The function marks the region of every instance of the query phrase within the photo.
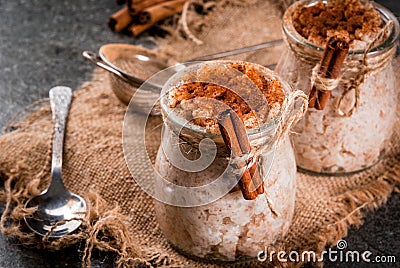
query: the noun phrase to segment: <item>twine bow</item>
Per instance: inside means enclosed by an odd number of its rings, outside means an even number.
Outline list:
[[[340,77],[336,79],[330,78],[325,78],[320,75],[319,76],[320,63],[319,63],[312,69],[311,84],[313,85],[317,88],[326,91],[331,91],[335,89],[339,86],[341,78],[341,75]]]

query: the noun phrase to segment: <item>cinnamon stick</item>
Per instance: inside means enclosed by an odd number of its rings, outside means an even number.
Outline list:
[[[249,168],[250,175],[252,179],[254,187],[257,187],[257,193],[260,194],[264,193],[264,185],[260,174],[258,170],[257,162],[256,162]],[[239,119],[243,117],[241,110],[238,110],[237,113],[237,118],[238,116],[239,120],[232,120],[235,122],[235,126],[240,127],[241,124],[242,126],[242,121]],[[242,129],[241,135],[247,135],[245,128],[244,131]],[[255,189],[250,189],[253,190]]]
[[[332,59],[333,54],[333,50],[329,48],[329,40],[322,56],[320,64],[320,68],[318,71],[318,75],[322,76],[320,77],[325,77],[328,67],[329,64]],[[318,89],[313,84],[309,97],[309,108],[314,108],[316,102],[318,98]]]
[[[236,158],[241,157],[246,154],[250,153],[251,148],[246,131],[244,124],[241,120],[231,109],[228,109],[218,115],[217,118],[218,124],[225,144],[228,150],[231,151],[232,156]],[[257,197],[258,193],[256,187],[254,183],[249,169],[247,167],[238,183],[242,193],[243,197],[247,200],[253,200]],[[244,161],[235,164],[238,169],[245,167],[248,164]],[[257,167],[254,167],[257,169],[253,170],[253,175],[258,174]]]
[[[253,183],[257,189],[256,189],[258,194],[263,194],[264,192],[264,185],[259,172],[257,163],[254,163],[253,166],[250,167],[249,171],[252,178]]]
[[[138,15],[140,24],[134,24],[127,29],[132,35],[136,36],[138,35],[152,26],[157,22],[166,18],[182,11],[184,4],[186,0],[173,0],[171,1],[163,2],[163,3],[152,6],[144,10]]]
[[[117,13],[112,14],[107,23],[111,30],[116,32],[120,32],[130,24],[132,20],[132,16],[131,16],[127,7],[125,5],[125,7],[116,12]]]
[[[346,56],[349,50],[349,45],[346,41],[331,37],[328,41],[322,58],[320,64],[320,68],[317,74],[323,78],[332,79],[337,79],[340,75],[341,69]],[[331,90],[319,90],[313,85],[309,97],[309,108],[315,108],[319,110],[323,110],[326,106],[331,94]]]
[[[151,24],[132,24],[132,25],[128,27],[128,33],[133,36],[137,36],[139,35],[148,29],[152,26],[154,26]]]
[[[240,111],[237,115],[234,113],[230,113],[234,129],[236,130],[236,133],[238,137],[239,144],[243,152],[248,153],[251,151],[251,147],[248,138],[246,130],[242,121],[240,118],[242,115]],[[252,180],[253,184],[253,185],[250,189],[250,191],[254,191],[256,187],[256,189],[258,194],[262,194],[264,191],[263,182],[261,178],[260,174],[258,170],[257,163],[255,162],[252,167],[249,168],[249,174]]]

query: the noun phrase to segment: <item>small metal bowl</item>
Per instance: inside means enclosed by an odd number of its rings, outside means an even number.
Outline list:
[[[165,69],[178,63],[170,58],[168,58],[148,49],[128,44],[105,44],[99,50],[99,55],[90,51],[84,51],[83,56],[90,61],[101,68],[106,69],[109,73],[111,89],[121,102],[127,105],[130,103],[133,95],[135,95],[134,101],[139,111],[148,111],[159,97],[162,85],[153,85],[147,84],[146,87],[141,87],[144,82],[152,76]],[[157,115],[158,110],[151,113]]]
[[[127,44],[106,44],[101,47],[99,51],[99,56],[104,62],[118,70],[120,70],[135,77],[139,77],[145,81],[153,75],[166,68],[177,63],[172,60],[162,56],[148,49]],[[132,97],[136,92],[138,88],[115,74],[110,73],[110,84],[112,89],[115,94],[124,104],[128,105]],[[160,93],[161,92],[148,92],[151,93],[155,93],[157,99]],[[142,96],[146,98],[150,96]],[[142,57],[139,59],[136,57]],[[153,59],[158,59],[157,61]]]

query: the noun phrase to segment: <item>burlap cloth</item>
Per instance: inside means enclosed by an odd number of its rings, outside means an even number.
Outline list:
[[[2,185],[0,193],[0,201],[6,205],[1,220],[1,231],[6,235],[18,238],[23,245],[42,248],[59,249],[83,241],[84,248],[82,254],[83,266],[90,266],[91,254],[94,249],[116,253],[115,265],[133,266],[140,263],[153,267],[222,267],[219,265],[193,260],[180,254],[171,247],[162,235],[155,219],[152,199],[140,189],[129,172],[125,162],[122,147],[122,126],[126,107],[119,102],[110,89],[108,76],[104,71],[96,70],[91,81],[84,84],[75,92],[67,126],[63,172],[65,183],[70,190],[85,197],[89,205],[89,212],[79,232],[58,240],[43,239],[29,232],[23,223],[23,216],[32,212],[23,210],[24,202],[32,196],[40,193],[47,185],[49,180],[52,124],[50,106],[46,104],[19,121],[11,124],[0,139],[0,178]],[[343,177],[319,177],[298,173],[295,212],[289,232],[278,247],[283,248],[288,252],[294,250],[300,253],[305,250],[314,251],[319,254],[327,247],[335,245],[337,241],[347,235],[348,228],[360,226],[367,211],[383,204],[392,193],[399,190],[400,180],[400,149],[397,142],[400,126],[396,126],[394,138],[384,158],[374,167],[355,175]],[[228,47],[232,43],[220,41],[211,49],[206,45],[200,45],[190,50],[193,41],[181,39],[176,43],[176,37],[158,40],[165,52],[172,51],[180,51],[178,59],[188,57],[194,53],[204,54]],[[264,15],[274,28],[280,23],[267,17],[272,14],[277,18],[280,14],[278,9],[273,10],[267,2],[248,7],[245,12],[272,13]],[[159,144],[159,132],[160,119],[154,118],[150,122],[150,126],[154,133],[147,142],[149,153],[154,155]],[[228,265],[235,267],[253,267],[273,265],[292,266],[300,266],[302,263],[264,263],[254,262]],[[264,20],[255,30],[266,31]],[[203,40],[209,44],[211,39],[212,35],[203,35]],[[281,36],[278,29],[271,33],[272,38]],[[254,43],[266,40],[260,36],[261,41],[255,38]],[[234,6],[231,15],[238,7]],[[212,20],[219,20],[214,15]]]

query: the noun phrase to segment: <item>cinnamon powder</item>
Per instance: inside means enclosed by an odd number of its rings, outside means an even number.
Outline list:
[[[352,48],[356,47],[358,43],[367,42],[371,41],[376,35],[382,27],[383,22],[378,11],[368,2],[362,2],[359,0],[338,0],[332,1],[325,5],[321,0],[316,5],[309,6],[304,6],[295,11],[293,15],[293,24],[297,32],[305,38],[315,44],[321,46],[325,44],[330,37],[334,36],[353,44]]]
[[[174,98],[170,98],[170,107],[174,108],[180,105],[192,112],[191,118],[195,124],[204,127],[212,132],[217,129],[217,122],[215,118],[219,111],[210,100],[209,105],[193,106],[193,103],[187,108],[187,100],[199,98],[204,98],[217,100],[227,105],[238,114],[248,129],[259,126],[255,113],[241,97],[231,90],[223,86],[212,84],[205,82],[187,82],[172,90],[171,94]],[[270,112],[279,110],[285,98],[281,83],[275,79],[268,79],[258,71],[253,65],[242,63],[232,63],[227,65],[239,71],[249,78],[260,90],[269,106]]]

